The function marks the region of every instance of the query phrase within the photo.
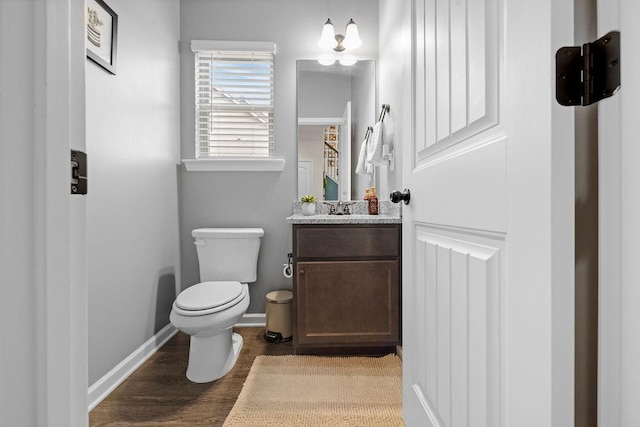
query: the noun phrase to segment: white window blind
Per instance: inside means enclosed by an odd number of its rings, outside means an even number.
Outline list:
[[[274,47],[274,43],[235,42],[214,42],[192,41],[192,47],[195,57],[196,125],[196,158],[272,158],[274,153],[273,105],[274,93]]]

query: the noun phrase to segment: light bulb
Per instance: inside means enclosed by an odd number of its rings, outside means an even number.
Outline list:
[[[320,64],[324,66],[329,66],[334,64],[335,63],[335,59],[327,58],[322,58],[317,60],[319,64]]]
[[[339,60],[339,63],[344,66],[350,66],[354,65],[357,61],[358,60],[354,59],[345,58]]]
[[[337,45],[337,42],[335,38],[335,34],[333,25],[330,19],[327,20],[323,27],[322,31],[321,36],[318,42],[318,46],[324,49],[331,49]]]
[[[357,26],[351,18],[346,27],[345,36],[343,43],[344,48],[352,49],[360,47],[363,41],[360,39]]]

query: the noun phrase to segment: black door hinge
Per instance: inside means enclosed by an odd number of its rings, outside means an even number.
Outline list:
[[[620,32],[612,31],[601,38],[591,43],[585,43],[582,48],[578,47],[562,47],[556,53],[556,100],[563,106],[589,105],[611,96],[617,92],[620,87]]]

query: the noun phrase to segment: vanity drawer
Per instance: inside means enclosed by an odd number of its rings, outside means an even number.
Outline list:
[[[394,224],[384,225],[375,224],[371,225],[294,225],[294,243],[296,258],[322,258],[326,259],[347,258],[366,258],[397,257],[400,252],[400,240],[399,225]]]

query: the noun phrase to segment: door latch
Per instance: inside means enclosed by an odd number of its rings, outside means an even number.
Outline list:
[[[620,76],[620,32],[612,31],[601,38],[591,43],[585,43],[582,48],[573,46],[560,48],[556,53],[556,99],[559,104],[566,106],[583,105],[589,105],[611,96],[617,92],[621,85]]]
[[[87,157],[86,153],[79,151],[71,150],[71,194],[87,194]]]

